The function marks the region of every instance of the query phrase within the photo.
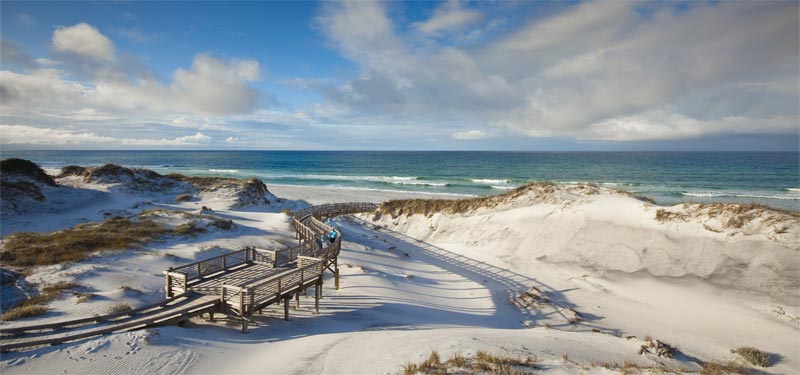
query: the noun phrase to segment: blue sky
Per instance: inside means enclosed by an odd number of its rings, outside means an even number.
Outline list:
[[[417,150],[796,150],[800,149],[799,120],[798,4],[793,2],[725,3],[581,2],[200,2],[5,2],[0,3],[2,54],[0,61],[0,139],[3,149],[326,149]]]

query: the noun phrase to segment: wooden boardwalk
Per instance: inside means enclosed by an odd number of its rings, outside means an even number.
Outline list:
[[[325,269],[334,273],[335,285],[339,289],[338,254],[341,249],[342,233],[324,223],[323,219],[334,216],[376,210],[378,205],[371,203],[342,203],[314,206],[295,212],[293,222],[298,242],[297,246],[273,250],[250,247],[215,257],[169,269],[164,272],[166,299],[156,304],[125,312],[55,323],[0,329],[0,351],[56,344],[109,333],[135,330],[155,326],[179,323],[206,313],[212,318],[214,313],[222,313],[240,318],[242,325],[242,332],[246,332],[253,314],[270,305],[283,302],[285,319],[289,319],[289,305],[292,298],[299,304],[299,296],[313,287],[315,294],[315,307],[318,314]],[[326,241],[322,236],[336,230],[336,241]]]

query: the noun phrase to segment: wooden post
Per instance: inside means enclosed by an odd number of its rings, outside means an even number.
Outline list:
[[[242,333],[248,333],[248,323],[246,318],[244,314],[241,314],[242,326]]]
[[[300,305],[300,295],[299,290],[296,294],[295,292],[295,309],[299,309]]]
[[[316,314],[319,314],[319,305],[321,293],[321,283],[318,282],[315,287],[315,308]]]
[[[172,297],[171,279],[171,275],[168,273],[173,269],[171,268],[169,269],[171,270],[166,273],[165,282],[165,291],[167,299]]]
[[[284,312],[285,318],[283,318],[287,321],[289,321],[289,302],[291,298],[291,296],[287,296],[284,301]]]
[[[340,288],[340,273],[338,267],[338,256],[335,260],[334,264],[335,272],[335,286],[336,290],[339,290]]]

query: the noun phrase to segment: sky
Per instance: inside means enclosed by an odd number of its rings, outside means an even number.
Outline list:
[[[562,150],[799,151],[800,143],[800,5],[796,2],[644,2],[622,1],[599,2],[465,1],[425,2],[26,2],[2,1],[0,13],[0,150],[35,149],[478,150]]]

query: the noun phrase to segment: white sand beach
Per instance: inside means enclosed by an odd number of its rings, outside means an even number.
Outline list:
[[[197,318],[182,327],[168,326],[83,339],[59,345],[7,352],[0,357],[2,374],[89,373],[140,374],[288,373],[299,374],[396,374],[408,363],[421,363],[435,350],[444,360],[458,354],[470,356],[480,351],[518,358],[533,358],[537,374],[616,373],[635,371],[697,372],[706,362],[735,363],[753,368],[757,373],[800,374],[800,227],[796,215],[761,209],[740,212],[729,206],[710,213],[709,208],[688,206],[658,207],[624,194],[596,187],[564,185],[550,188],[535,186],[528,191],[467,212],[414,214],[387,211],[334,218],[328,222],[342,231],[344,242],[340,257],[341,289],[335,290],[330,273],[326,277],[320,315],[313,314],[313,297],[301,297],[300,308],[291,312],[291,321],[283,321],[283,306],[271,306],[256,316],[248,334],[240,333],[237,319],[217,315],[212,322]],[[187,222],[181,212],[200,213],[234,222],[228,231],[209,225],[195,236],[174,236],[130,250],[105,252],[82,261],[30,268],[23,280],[3,284],[3,298],[15,298],[12,289],[31,294],[57,282],[76,283],[75,291],[94,296],[78,304],[78,294],[66,292],[47,304],[48,312],[43,316],[1,323],[2,328],[80,318],[100,314],[119,302],[138,307],[164,299],[164,269],[248,246],[275,248],[296,243],[289,216],[281,212],[323,203],[435,197],[430,195],[355,189],[268,185],[269,193],[241,195],[242,187],[198,192],[188,202],[174,200],[181,187],[146,189],[130,180],[87,180],[79,175],[57,178],[58,187],[42,187],[46,200],[29,202],[2,216],[2,236],[19,231],[53,231],[115,215],[133,217],[148,209],[160,209],[159,222],[172,226]],[[731,350],[748,345],[771,353],[771,367],[753,367]],[[638,353],[649,337],[677,347],[674,358]]]

